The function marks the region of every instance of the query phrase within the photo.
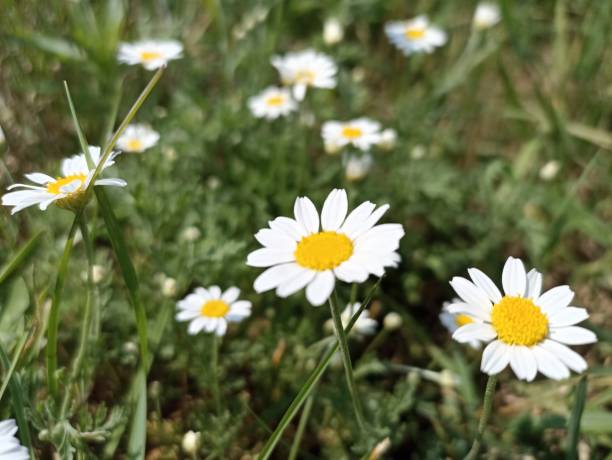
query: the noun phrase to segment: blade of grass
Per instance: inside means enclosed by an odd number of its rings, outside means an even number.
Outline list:
[[[29,426],[25,413],[25,400],[29,399],[24,393],[18,375],[14,374],[9,378],[7,377],[12,403],[19,431],[19,436],[23,445],[24,445],[28,448],[30,456],[32,459],[36,458],[34,454]],[[11,364],[5,351],[0,343],[0,360],[2,365],[5,369],[9,369]],[[18,347],[17,357],[19,356],[21,351]]]
[[[146,429],[147,405],[146,371],[142,367],[138,374],[138,379],[137,383],[138,391],[138,397],[132,423],[128,445],[128,458],[131,460],[145,458],[146,442]]]
[[[572,410],[568,423],[568,432],[566,452],[566,460],[576,460],[578,457],[577,447],[579,439],[581,420],[585,405],[587,394],[587,381],[586,376],[582,376],[579,381],[576,387],[574,404]]]
[[[0,270],[0,284],[4,282],[8,278],[27,260],[39,243],[43,233],[42,229],[32,236],[26,243],[21,246],[17,252]]]
[[[258,456],[258,460],[265,460],[269,458],[279,441],[282,434],[297,413],[304,402],[312,392],[316,385],[339,348],[340,344],[337,340],[329,349],[322,359],[306,380],[284,414],[275,430],[265,444]],[[348,324],[344,329],[345,335],[350,332],[360,315],[369,304],[374,294],[382,279],[380,277],[371,290],[359,309],[353,316]]]

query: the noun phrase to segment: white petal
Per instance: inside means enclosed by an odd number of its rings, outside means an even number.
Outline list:
[[[446,309],[449,313],[456,314],[464,314],[473,317],[477,318],[482,321],[491,322],[491,317],[490,312],[480,307],[475,306],[464,302],[453,302],[446,307]]]
[[[337,231],[343,223],[346,217],[348,209],[348,200],[346,191],[342,189],[334,189],[328,196],[324,203],[321,215],[321,225],[323,230],[328,231]]]
[[[526,291],[526,275],[524,265],[520,259],[509,257],[504,266],[502,274],[502,284],[506,295],[511,296],[524,296]]]
[[[221,300],[225,301],[227,304],[231,304],[237,300],[241,290],[236,287],[231,287],[225,291],[221,296]]]
[[[207,322],[207,318],[201,317],[195,319],[189,324],[188,328],[188,332],[190,335],[194,335],[201,331],[204,326],[205,326]]]
[[[481,364],[481,370],[488,375],[494,375],[500,373],[508,365],[510,358],[509,346],[499,340],[495,340],[488,344],[486,348],[484,349]]]
[[[570,369],[578,373],[580,373],[587,369],[587,363],[580,355],[563,344],[548,339],[538,345],[551,353]]]
[[[274,265],[291,262],[295,259],[294,254],[290,251],[284,251],[266,248],[262,248],[254,251],[249,254],[247,258],[247,265],[254,267],[268,267]]]
[[[293,219],[286,217],[281,216],[269,222],[270,229],[283,233],[288,236],[292,239],[296,241],[300,241],[307,233],[305,229]]]
[[[304,98],[306,93],[307,87],[305,84],[298,84],[293,86],[293,94],[294,98],[298,101],[302,101]]]
[[[510,349],[510,365],[517,377],[522,380],[531,381],[534,379],[537,373],[537,363],[532,353],[528,347],[522,346],[512,346]]]
[[[123,187],[127,186],[127,182],[124,180],[116,178],[109,178],[107,179],[98,179],[96,180],[94,185],[99,186],[114,186]]]
[[[369,273],[365,268],[360,265],[349,259],[334,269],[335,275],[341,280],[348,283],[361,283],[367,280]]]
[[[473,305],[485,311],[489,312],[493,306],[486,293],[468,280],[462,277],[454,277],[450,283],[455,291],[463,301],[470,305]]]
[[[204,325],[204,331],[208,333],[214,332],[217,329],[220,318],[205,318],[206,321]]]
[[[315,306],[319,306],[326,302],[334,288],[335,282],[335,278],[333,274],[329,269],[328,271],[319,272],[306,288],[306,296],[311,305]]]
[[[200,312],[199,310],[187,309],[183,309],[177,313],[176,318],[177,321],[183,321],[190,320],[199,316],[200,316]]]
[[[547,291],[533,302],[540,307],[546,314],[551,315],[560,310],[568,306],[573,299],[574,293],[568,286],[564,285],[553,288]]]
[[[374,210],[376,206],[372,202],[366,201],[353,210],[348,216],[345,221],[340,230],[340,232],[345,234],[353,239],[357,234],[357,230],[362,227],[364,223]]]
[[[355,231],[355,235],[354,238],[358,238],[358,237],[372,228],[379,221],[389,208],[389,204],[384,204],[374,211],[370,215]]]
[[[221,297],[222,292],[219,286],[215,285],[208,287],[208,291],[212,299],[218,300],[222,298]]]
[[[535,269],[531,269],[527,274],[527,288],[526,297],[533,299],[537,299],[540,295],[542,286],[542,274]]]
[[[585,328],[577,326],[568,326],[570,327],[552,328],[550,329],[549,336],[551,339],[567,345],[577,345],[588,344],[597,342],[597,337],[593,332]]]
[[[316,233],[319,229],[319,216],[315,207],[311,200],[307,197],[301,197],[296,199],[294,206],[294,213],[296,221],[310,233]]]
[[[496,338],[497,334],[491,325],[483,323],[475,322],[461,326],[453,333],[452,338],[461,343],[465,343],[475,339],[483,342],[488,342]]]
[[[224,336],[227,330],[227,325],[228,325],[227,321],[223,318],[220,318],[217,323],[216,331],[215,332],[217,336]]]
[[[488,296],[490,300],[494,303],[498,303],[502,298],[501,292],[499,290],[492,280],[483,272],[476,268],[469,268],[468,272],[471,278],[475,285],[482,289]]]
[[[255,235],[255,237],[259,243],[268,248],[286,251],[294,251],[297,245],[295,240],[281,231],[269,229],[261,229]]]
[[[303,271],[303,268],[294,263],[288,263],[274,266],[264,271],[255,281],[253,286],[256,292],[260,293],[275,288],[291,279]]]
[[[25,174],[25,177],[31,181],[38,184],[44,185],[50,182],[55,182],[55,179],[52,177],[42,173],[31,173],[29,174]]]
[[[549,323],[552,328],[561,327],[571,326],[579,323],[587,319],[589,315],[586,309],[582,308],[574,307],[571,306],[558,310],[552,314],[548,314]]]
[[[537,363],[538,369],[542,374],[549,378],[556,380],[561,380],[569,377],[570,373],[568,368],[564,365],[560,359],[540,345],[537,345],[531,348]]]
[[[276,290],[276,294],[280,297],[284,298],[289,296],[305,287],[309,283],[313,280],[317,272],[307,269],[300,267],[300,270],[295,276],[279,285]]]

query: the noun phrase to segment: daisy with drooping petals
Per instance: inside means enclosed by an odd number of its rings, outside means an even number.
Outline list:
[[[122,43],[119,45],[118,58],[119,62],[131,65],[141,64],[146,70],[154,70],[166,65],[168,61],[182,58],[183,46],[180,42],[172,40],[165,41],[145,40],[132,43]]]
[[[333,121],[325,122],[322,127],[321,134],[325,144],[326,151],[329,153],[334,153],[338,151],[346,145],[351,145],[361,150],[368,150],[373,145],[377,144],[380,140],[381,132],[380,134],[381,124],[375,121],[367,118],[359,118],[347,122]]]
[[[272,86],[267,88],[259,94],[249,99],[248,104],[249,108],[254,116],[258,118],[265,118],[269,120],[288,115],[288,114],[297,109],[297,104],[292,98],[290,92],[286,89]]]
[[[346,161],[345,170],[345,176],[347,180],[352,181],[358,181],[364,178],[369,172],[372,166],[373,161],[372,157],[368,152],[360,156],[353,155],[349,155]]]
[[[229,322],[239,322],[251,315],[251,301],[238,300],[240,290],[235,287],[231,287],[224,292],[217,286],[212,286],[208,288],[199,287],[176,304],[179,310],[176,316],[177,321],[190,321],[188,328],[188,333],[193,335],[203,330],[209,333],[213,332],[218,336],[224,336]]]
[[[83,205],[84,193],[93,176],[95,168],[89,169],[85,155],[82,153],[63,160],[61,166],[62,176],[55,178],[39,172],[26,174],[26,178],[38,185],[16,184],[9,186],[7,190],[19,189],[19,190],[7,193],[2,198],[2,205],[7,206],[12,206],[11,214],[15,214],[25,208],[36,205],[43,211],[52,203],[64,209],[76,210]],[[127,183],[123,180],[115,178],[110,179],[96,179],[95,185],[124,187]],[[93,162],[97,166],[100,161],[100,147],[89,146],[89,153]],[[120,152],[112,152],[101,169],[106,168],[114,164],[114,159]]]
[[[306,297],[313,306],[319,306],[326,302],[334,288],[336,278],[348,283],[363,282],[372,274],[379,277],[383,275],[386,267],[395,267],[399,262],[399,255],[396,251],[404,231],[400,224],[375,225],[390,206],[386,205],[378,207],[367,200],[347,215],[348,203],[346,190],[334,189],[326,199],[320,216],[311,200],[306,197],[297,198],[294,207],[294,219],[287,217],[279,217],[269,222],[269,228],[260,230],[254,237],[265,247],[254,251],[248,255],[247,264],[254,267],[269,267],[255,280],[254,289],[259,293],[274,289],[279,297],[286,297],[306,287]]]
[[[456,314],[449,312],[449,306],[454,303],[460,302],[460,299],[456,298],[451,302],[444,302],[442,310],[439,315],[439,319],[446,329],[452,334],[461,326],[474,322],[474,319],[465,314]],[[481,345],[479,340],[472,340],[467,342],[472,348],[479,349]]]
[[[435,48],[443,46],[447,40],[447,35],[443,30],[430,24],[427,16],[423,15],[410,20],[404,21],[394,21],[388,22],[385,26],[385,31],[390,41],[407,56],[417,53],[429,53],[433,52]]]
[[[125,130],[118,140],[116,145],[121,151],[128,152],[140,153],[154,146],[159,141],[160,137],[159,133],[154,130],[149,126],[144,124],[130,124]]]
[[[501,19],[501,15],[500,10],[498,6],[492,3],[486,2],[478,4],[474,14],[473,20],[473,24],[476,29],[484,30],[492,27],[498,23]]]
[[[311,49],[305,51],[289,53],[284,56],[274,56],[271,60],[272,65],[277,69],[284,85],[293,86],[293,94],[297,101],[303,100],[308,87],[325,88],[334,88],[336,85],[336,77],[337,69],[336,65],[330,57],[324,54]]]
[[[449,306],[449,312],[469,315],[475,321],[458,328],[452,337],[461,343],[476,340],[489,343],[483,352],[481,370],[490,375],[498,374],[509,365],[520,380],[533,381],[538,371],[552,379],[558,380],[568,378],[570,371],[583,372],[588,366],[583,358],[565,345],[593,344],[597,340],[594,332],[575,325],[588,318],[587,309],[569,306],[575,294],[568,286],[557,286],[541,294],[542,279],[541,274],[533,269],[527,274],[521,260],[510,256],[504,266],[502,275],[503,295],[489,277],[476,268],[467,269],[472,281],[459,277],[452,278],[451,285],[462,300]]]
[[[15,435],[18,429],[14,419],[8,419],[0,422],[0,460],[29,460],[30,458],[27,448],[22,445]]]

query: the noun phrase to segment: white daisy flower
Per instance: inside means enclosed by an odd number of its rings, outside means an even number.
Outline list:
[[[388,22],[385,26],[385,31],[390,41],[407,56],[416,53],[431,53],[436,48],[444,45],[447,40],[447,35],[443,30],[430,24],[427,16],[423,15],[410,20],[404,21],[394,21]]]
[[[292,98],[289,90],[272,86],[265,89],[259,94],[249,99],[248,104],[249,108],[254,116],[258,118],[275,119],[279,117],[284,116],[297,109],[297,104]]]
[[[217,286],[212,286],[208,288],[199,287],[176,304],[179,310],[176,316],[177,321],[190,321],[188,328],[188,333],[193,335],[203,330],[209,333],[215,332],[219,337],[225,335],[229,322],[240,322],[251,314],[252,305],[250,301],[238,300],[240,290],[235,287],[231,287],[224,292]]]
[[[451,285],[462,300],[449,306],[448,311],[455,314],[468,314],[475,322],[459,327],[453,334],[453,338],[462,343],[476,340],[489,343],[483,352],[481,370],[490,375],[498,374],[509,364],[519,379],[532,381],[538,371],[549,378],[557,380],[567,378],[572,370],[579,373],[587,369],[587,364],[583,358],[566,346],[592,343],[598,341],[594,333],[576,324],[588,318],[587,309],[569,306],[575,294],[568,286],[557,286],[541,294],[542,276],[535,269],[526,274],[522,260],[510,257],[505,264],[502,275],[503,295],[489,277],[476,268],[467,269],[472,281],[459,277],[452,278]]]
[[[362,150],[367,150],[373,145],[377,144],[380,140],[381,133],[380,132],[381,127],[379,122],[366,118],[359,118],[353,120],[344,122],[338,121],[329,121],[324,123],[322,127],[321,134],[325,144],[326,151],[329,153],[335,153],[345,146],[350,145]]]
[[[370,317],[370,312],[366,309],[364,309],[359,316],[355,323],[351,333],[355,332],[356,334],[367,335],[374,335],[378,326],[378,322]],[[349,303],[341,314],[341,320],[344,328],[346,328],[353,316],[361,307],[361,303],[355,303],[351,304]]]
[[[36,205],[43,211],[52,203],[64,209],[76,210],[83,205],[84,193],[94,173],[95,168],[89,169],[85,156],[82,153],[63,160],[61,166],[62,176],[55,178],[38,172],[28,174],[24,176],[37,185],[23,184],[14,184],[6,190],[21,189],[5,194],[2,198],[2,206],[12,206],[11,214],[15,214],[25,208]],[[123,187],[128,184],[123,180],[115,178],[97,179],[94,185]],[[89,146],[89,153],[96,167],[100,160],[100,147]],[[114,159],[120,152],[112,152],[102,169],[106,168],[114,164]]]
[[[372,156],[368,153],[359,156],[355,155],[349,155],[345,167],[345,177],[350,181],[357,181],[363,179],[369,172],[371,168],[373,161]]]
[[[18,429],[18,428],[14,419],[8,419],[0,422],[0,460],[28,460],[30,459],[28,451],[26,447],[22,446],[20,442],[15,435]]]
[[[372,274],[379,277],[383,275],[386,267],[396,267],[399,262],[399,255],[396,251],[404,231],[400,224],[375,225],[389,207],[385,204],[376,209],[376,205],[367,200],[347,215],[348,203],[346,190],[334,189],[326,198],[320,217],[312,201],[306,197],[297,197],[294,207],[294,219],[287,217],[279,217],[269,222],[269,228],[260,230],[254,237],[265,247],[254,251],[248,255],[247,264],[254,267],[269,267],[254,281],[254,289],[259,293],[274,289],[279,297],[287,297],[305,287],[307,300],[314,306],[322,305],[328,299],[334,288],[336,278],[348,283],[363,282]]]
[[[474,27],[481,30],[490,28],[499,23],[501,19],[501,15],[499,7],[495,4],[487,2],[482,3],[478,4],[474,14],[473,21]]]
[[[284,56],[274,56],[271,60],[272,65],[277,69],[284,85],[293,86],[293,94],[296,100],[301,101],[305,95],[307,87],[328,88],[334,88],[336,85],[336,79],[337,67],[331,58],[324,54],[311,49],[305,51],[289,53]]]
[[[182,58],[183,46],[180,42],[172,40],[165,41],[149,40],[145,40],[132,43],[122,43],[119,45],[118,58],[119,62],[131,65],[141,64],[147,70],[154,70],[166,65],[168,61]]]
[[[160,140],[160,134],[149,126],[144,124],[130,124],[125,130],[118,140],[116,145],[121,150],[125,152],[131,152],[140,153],[154,146]]]
[[[449,312],[449,305],[462,301],[456,297],[452,302],[444,302],[442,310],[439,315],[439,319],[446,329],[452,334],[460,327],[474,322],[473,318],[465,314],[457,314]],[[476,340],[472,340],[467,343],[473,348],[478,350],[481,346],[480,341]]]

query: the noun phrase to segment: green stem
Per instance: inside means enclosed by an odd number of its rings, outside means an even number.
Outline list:
[[[484,397],[483,408],[476,435],[471,448],[464,460],[475,460],[477,457],[481,446],[483,435],[491,413],[494,394],[498,378],[498,374],[489,376],[486,387]]]
[[[330,296],[329,301],[330,308],[338,341],[342,355],[347,385],[349,389],[349,393],[352,400],[357,422],[361,430],[365,431],[365,421],[362,408],[357,391],[354,378],[352,364],[350,356],[350,352],[345,332],[342,324],[341,315],[337,301],[332,300],[333,296]]]
[[[57,398],[58,394],[58,387],[56,375],[57,365],[57,341],[59,321],[59,309],[61,301],[66,274],[76,231],[81,217],[81,213],[77,213],[68,234],[63,253],[58,269],[49,317],[47,335],[47,347],[46,351],[47,359],[47,376],[49,391],[53,398]]]
[[[302,411],[294,439],[291,448],[288,460],[295,460],[297,457],[299,451],[299,447],[303,436],[312,407],[314,400],[314,389],[313,391],[306,401],[306,402]]]
[[[220,345],[221,338],[214,333],[213,332],[212,337],[213,344],[212,345],[211,372],[212,384],[212,391],[217,415],[221,415],[221,404],[219,387],[218,364],[219,349]]]
[[[79,347],[75,356],[69,380],[69,387],[65,394],[60,413],[60,420],[64,419],[66,415],[71,401],[74,401],[74,389],[81,371],[87,348],[91,328],[92,310],[93,276],[94,254],[93,242],[90,238],[84,216],[80,221],[80,229],[85,246],[88,263],[87,278],[87,287],[83,320],[80,335]]]

